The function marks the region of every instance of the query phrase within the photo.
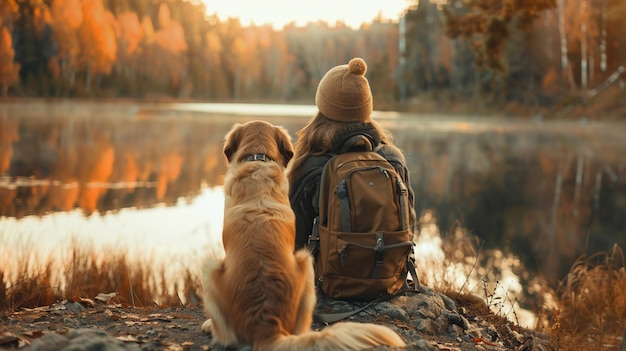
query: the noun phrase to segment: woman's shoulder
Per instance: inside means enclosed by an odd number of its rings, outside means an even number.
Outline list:
[[[398,162],[404,164],[406,161],[403,152],[396,146],[392,144],[382,144],[379,149],[378,152],[384,157],[388,160]]]
[[[321,172],[323,168],[326,163],[332,156],[328,154],[322,154],[320,155],[310,155],[302,161],[300,165],[297,170],[293,170],[295,176],[293,180],[296,183],[301,183],[304,178],[310,178],[311,176]]]

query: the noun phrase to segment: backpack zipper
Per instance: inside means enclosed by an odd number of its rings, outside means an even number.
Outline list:
[[[363,167],[356,168],[344,175],[343,179],[345,179],[349,177],[354,173],[358,171],[364,171],[378,169],[382,175],[383,173],[387,179],[390,179],[390,176],[388,172],[384,167],[380,166],[361,166]],[[337,168],[345,164],[341,163]]]
[[[391,249],[404,246],[411,246],[415,243],[408,241],[386,245],[385,244],[383,248],[382,239],[378,239],[376,245],[372,247],[373,246],[368,246],[360,244],[348,242],[343,244],[343,245],[337,252],[339,255],[341,264],[344,264],[345,261],[346,251],[348,247],[353,246],[358,247],[364,249],[375,251],[382,249],[382,250],[387,249]]]

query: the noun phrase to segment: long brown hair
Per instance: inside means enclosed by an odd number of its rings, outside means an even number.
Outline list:
[[[329,152],[333,145],[333,139],[341,129],[345,127],[346,122],[337,122],[330,119],[318,111],[318,113],[300,130],[296,133],[297,137],[294,156],[290,164],[287,176],[288,176],[290,183],[301,176],[300,171],[304,163],[310,156],[321,155]],[[384,129],[374,120],[369,120],[371,124],[381,137],[381,142],[395,148],[392,142],[392,137],[390,133]]]

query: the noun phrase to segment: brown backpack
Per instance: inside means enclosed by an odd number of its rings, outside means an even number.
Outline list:
[[[331,298],[347,300],[371,300],[396,293],[406,287],[407,274],[410,270],[417,285],[418,280],[412,268],[413,233],[410,223],[410,205],[407,187],[392,165],[373,148],[369,139],[361,135],[357,135],[346,142],[341,153],[332,157],[326,164],[322,172],[319,196],[319,215],[313,229],[311,250],[317,254],[315,268],[317,281],[322,291]],[[359,145],[359,151],[350,150],[350,145]]]

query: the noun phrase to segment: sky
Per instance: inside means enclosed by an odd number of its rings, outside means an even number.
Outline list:
[[[272,24],[276,29],[280,29],[286,24],[295,21],[297,25],[304,25],[309,22],[321,20],[334,24],[337,20],[341,20],[351,27],[357,28],[364,22],[370,22],[380,14],[387,19],[397,20],[404,9],[417,0],[203,0],[209,14],[216,13],[220,19],[224,20],[230,17],[238,17],[243,26],[253,23],[257,25]]]

